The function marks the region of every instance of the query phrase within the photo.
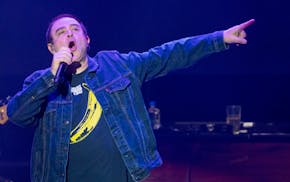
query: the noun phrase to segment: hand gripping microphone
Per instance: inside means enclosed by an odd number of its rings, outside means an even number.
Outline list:
[[[59,66],[54,79],[54,83],[58,85],[59,84],[64,81],[64,79],[65,73],[68,67],[68,64],[64,62],[61,62],[59,65]],[[68,47],[71,48],[74,46],[74,42],[70,42]]]

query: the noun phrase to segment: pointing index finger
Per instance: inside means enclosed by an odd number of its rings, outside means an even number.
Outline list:
[[[239,26],[239,29],[242,30],[246,29],[248,26],[252,25],[255,21],[255,19],[251,19],[247,21],[243,23],[242,22]]]

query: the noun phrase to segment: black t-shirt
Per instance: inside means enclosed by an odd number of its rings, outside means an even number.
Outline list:
[[[101,107],[95,96],[84,82],[84,78],[85,72],[81,73],[82,74],[73,75],[71,83],[71,90],[73,97],[73,117],[71,135],[71,140],[69,152],[69,160],[67,168],[67,182],[77,182],[81,181],[86,182],[127,182],[132,180],[127,171],[123,161],[113,139],[109,129],[103,117]]]

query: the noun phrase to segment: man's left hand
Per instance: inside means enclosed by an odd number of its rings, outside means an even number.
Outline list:
[[[228,29],[223,32],[224,40],[225,43],[232,44],[247,44],[246,36],[246,32],[244,31],[248,26],[252,25],[255,21],[255,19],[252,19],[238,25],[232,27]]]

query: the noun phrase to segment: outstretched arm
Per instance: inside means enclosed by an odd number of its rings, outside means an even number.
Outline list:
[[[245,29],[249,26],[253,24],[255,21],[256,20],[252,19],[238,25],[232,27],[224,31],[223,35],[224,37],[224,42],[230,44],[247,44],[246,35]]]

